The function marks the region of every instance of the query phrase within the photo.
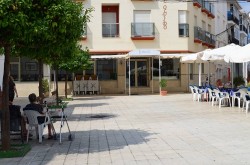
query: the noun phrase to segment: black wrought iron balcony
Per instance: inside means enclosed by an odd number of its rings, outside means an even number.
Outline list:
[[[145,39],[154,39],[155,37],[155,24],[153,23],[148,23],[144,22],[146,23],[131,23],[131,38],[136,40]]]
[[[202,28],[201,28],[197,26],[195,26],[194,29],[194,42],[197,43],[202,43]]]
[[[240,31],[242,31],[246,33],[247,36],[248,32],[248,31],[245,25],[240,25]]]
[[[212,34],[206,31],[202,31],[202,45],[212,48],[216,47],[215,46],[216,40],[215,37],[216,39],[215,35]]]
[[[102,36],[105,37],[119,37],[119,23],[103,23],[102,26]]]
[[[232,21],[238,25],[239,25],[239,19],[234,15],[233,11],[228,11],[227,14],[227,19],[228,21]]]
[[[83,33],[81,38],[82,40],[86,40],[87,38],[87,25],[85,25],[84,28],[84,33]]]

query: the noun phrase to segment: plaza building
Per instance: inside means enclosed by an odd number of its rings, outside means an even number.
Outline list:
[[[180,62],[180,57],[192,53],[198,52],[210,48],[220,47],[232,41],[227,39],[237,38],[234,31],[228,32],[229,20],[228,10],[230,11],[231,3],[238,6],[238,2],[229,1],[218,2],[203,0],[186,1],[171,0],[173,1],[161,0],[104,0],[100,1],[90,0],[81,0],[85,8],[95,8],[91,15],[90,21],[86,26],[86,32],[82,37],[80,43],[83,47],[88,47],[93,63],[93,69],[82,71],[69,75],[68,91],[72,91],[74,87],[72,85],[74,81],[86,80],[90,77],[97,79],[98,83],[99,93],[106,94],[144,94],[159,93],[159,75],[163,79],[167,79],[167,90],[170,92],[187,92],[189,84],[198,84],[198,64],[188,64]],[[38,62],[25,58],[12,58],[11,63],[11,74],[16,81],[17,87],[19,90],[19,95],[27,96],[31,91],[34,92],[38,91]],[[208,73],[212,74],[210,80],[212,84],[219,78],[216,74],[218,64],[213,63],[205,63],[201,65],[202,81],[205,84]],[[248,22],[243,22],[231,29],[238,28],[239,39],[248,32],[249,26]],[[49,66],[44,65],[44,78],[48,79],[51,83],[51,90],[53,90],[53,85],[54,73]],[[66,72],[59,70],[59,94],[64,95],[64,79]],[[239,14],[239,18],[248,19],[244,14],[241,18]],[[227,72],[220,71],[222,77]],[[219,37],[215,36],[220,33]]]

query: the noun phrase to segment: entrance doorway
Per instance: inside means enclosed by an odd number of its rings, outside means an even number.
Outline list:
[[[130,61],[130,86],[133,87],[147,87],[148,85],[148,69],[147,60],[145,59],[133,59],[131,60]],[[128,86],[129,84],[129,62],[127,62],[126,67],[126,80]]]

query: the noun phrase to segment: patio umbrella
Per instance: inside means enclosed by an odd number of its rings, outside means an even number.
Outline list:
[[[244,46],[233,50],[232,51],[228,51],[225,56],[224,59],[226,62],[239,63],[249,62],[250,60],[250,44],[248,44]]]
[[[244,46],[231,51],[232,52],[228,52],[224,58],[224,59],[226,62],[237,63],[242,63],[243,65],[243,76],[245,79],[245,83],[247,83],[246,79],[247,77],[247,62],[249,62],[250,60],[250,44],[248,44]]]
[[[234,51],[235,50],[236,50],[242,46],[237,45],[232,43],[233,44],[231,44],[221,47],[207,51],[204,51],[202,58],[202,60],[211,61],[223,61],[225,56],[230,52]]]
[[[233,43],[231,44],[229,44],[225,46],[210,50],[211,51],[205,51],[202,57],[202,60],[213,61],[224,61],[224,57],[230,52],[234,51],[240,48],[242,46],[237,45]],[[232,78],[232,82],[233,84],[233,80]],[[233,79],[233,76],[232,77]]]
[[[187,55],[182,57],[180,61],[182,63],[199,63],[199,86],[201,86],[201,63],[207,62],[204,60],[202,60],[202,58],[204,51],[200,51],[202,52],[199,52]],[[206,49],[205,51],[207,51]]]

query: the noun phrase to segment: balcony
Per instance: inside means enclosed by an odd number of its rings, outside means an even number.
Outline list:
[[[228,43],[230,44],[231,43],[235,43],[233,44],[239,45],[240,43],[238,39],[236,38],[235,38],[234,34],[229,34],[228,37]]]
[[[233,13],[233,11],[228,11],[227,14],[227,20],[229,21],[233,21],[235,24],[239,25],[239,20]]]
[[[209,47],[210,48],[215,48],[216,38],[215,40],[215,35],[212,34],[206,31],[202,31],[202,45],[205,46]]]
[[[199,8],[201,8],[202,4],[202,0],[194,0],[193,2],[193,6],[195,6]]]
[[[86,40],[87,38],[87,25],[85,25],[84,28],[84,32],[80,39],[82,40]]]
[[[197,26],[195,26],[194,29],[194,42],[197,43],[202,43],[202,28],[201,28]]]
[[[244,35],[244,32],[246,37],[248,33],[248,32],[247,28],[243,25],[240,25],[240,33],[243,33]]]
[[[155,24],[153,23],[131,23],[131,39],[134,40],[153,40],[155,37]]]
[[[103,37],[112,38],[119,37],[119,23],[103,23],[102,26],[102,35]]]
[[[203,0],[202,7],[201,11],[206,14],[209,15],[210,11],[209,12],[210,4],[211,3],[204,1]]]

